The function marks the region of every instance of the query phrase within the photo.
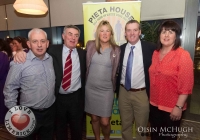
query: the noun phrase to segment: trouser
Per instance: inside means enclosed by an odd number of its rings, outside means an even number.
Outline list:
[[[68,94],[60,94],[57,96],[56,103],[57,107],[56,108],[57,113],[56,114],[56,140],[66,140],[68,139],[67,130],[67,123],[69,122],[70,129],[71,135],[71,140],[81,140],[82,138],[82,132],[83,116],[84,110],[83,103],[84,99],[82,98],[85,97],[81,95],[81,89],[80,89],[76,91],[76,92]]]
[[[20,140],[37,140],[35,139],[40,140],[53,140],[54,138],[54,133],[55,117],[55,102],[52,106],[44,110],[34,109],[30,108],[34,114],[36,119],[36,126],[34,130],[29,136],[22,138],[17,138]]]
[[[133,138],[133,130],[132,128],[134,120],[135,122],[137,131],[140,127],[147,127],[149,116],[149,103],[148,98],[146,92],[146,90],[138,91],[136,92],[128,91],[122,86],[120,86],[119,97],[119,106],[120,114],[122,125],[122,140],[132,140]],[[136,139],[139,140],[146,140],[146,134],[142,133],[139,131],[136,132]]]
[[[177,140],[178,128],[180,125],[181,119],[177,121],[172,121],[170,118],[170,114],[171,113],[167,112],[157,109],[159,108],[151,105],[150,106],[150,121],[152,130],[151,135],[151,139],[154,140]]]

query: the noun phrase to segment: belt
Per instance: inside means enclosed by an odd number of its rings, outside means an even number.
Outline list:
[[[130,91],[134,92],[141,91],[145,90],[147,88],[144,87],[142,88],[136,89],[132,88],[128,91]],[[122,86],[125,88],[123,84],[119,84]]]
[[[30,108],[32,111],[43,112],[49,109],[50,108],[46,108],[38,109]]]
[[[58,95],[63,96],[71,96],[77,93],[79,93],[80,90],[81,92],[81,88],[78,89],[78,90],[68,93],[64,94],[60,93],[58,93]]]

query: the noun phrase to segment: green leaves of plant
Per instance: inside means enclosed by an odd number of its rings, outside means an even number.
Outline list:
[[[150,23],[145,21],[144,21],[142,22],[141,23],[141,29],[143,36],[143,38],[141,38],[142,40],[152,42],[157,43],[158,38],[158,34],[157,32],[159,25],[159,23],[155,22]]]

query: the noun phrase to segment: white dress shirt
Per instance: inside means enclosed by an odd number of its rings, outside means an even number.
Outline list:
[[[62,80],[61,83],[59,91],[60,94],[67,94],[77,91],[80,87],[81,89],[81,75],[79,56],[76,48],[75,47],[71,53],[72,64],[72,68],[71,83],[70,88],[65,91],[62,87]],[[63,46],[62,57],[63,69],[63,73],[64,75],[64,70],[66,59],[69,54],[69,51],[70,49],[64,45]]]
[[[140,40],[134,45],[129,44],[131,43],[127,43],[125,50],[124,58],[123,61],[122,72],[121,79],[120,83],[124,85],[125,85],[125,81],[126,69],[128,58],[130,52],[131,46],[135,46],[134,50],[133,48],[134,55],[132,67],[131,84],[131,88],[137,89],[145,87],[145,78],[143,62],[143,55],[141,46],[141,42]]]

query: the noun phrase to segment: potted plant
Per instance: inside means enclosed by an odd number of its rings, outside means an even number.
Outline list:
[[[158,35],[157,31],[159,26],[159,23],[155,21],[156,22],[152,22],[142,21],[141,24],[141,32],[142,30],[141,40],[144,40],[145,41],[157,43]]]

